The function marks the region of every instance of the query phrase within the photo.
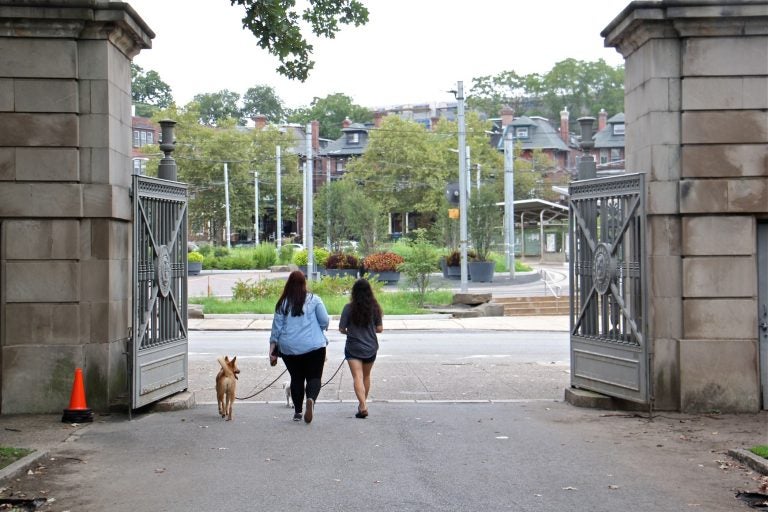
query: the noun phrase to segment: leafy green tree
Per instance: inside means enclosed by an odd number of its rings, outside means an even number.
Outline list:
[[[566,106],[575,116],[594,115],[602,108],[611,113],[624,112],[623,99],[623,89],[624,71],[623,66],[612,67],[603,60],[593,61],[581,61],[570,58],[556,63],[552,69],[543,75],[535,73],[521,76],[513,71],[505,71],[493,76],[488,75],[474,78],[467,102],[469,107],[493,117],[497,117],[504,106],[514,107],[516,115],[541,115],[550,119],[559,119],[559,114]]]
[[[172,107],[156,114],[155,119],[166,117],[177,120],[175,137],[178,142],[173,156],[177,160],[179,180],[188,183],[190,187],[189,216],[190,233],[206,233],[212,242],[225,243],[224,234],[226,214],[224,178],[224,162],[228,163],[231,232],[253,229],[252,217],[254,206],[253,171],[259,171],[260,196],[265,198],[271,196],[274,202],[275,186],[275,146],[289,147],[293,145],[292,136],[273,129],[263,131],[235,129],[235,123],[230,119],[217,128],[201,125],[199,121],[201,115],[197,103],[193,102],[182,109]],[[298,171],[298,157],[285,151],[282,158],[282,196],[283,218],[293,218],[301,204],[301,178]],[[149,167],[154,174],[159,156],[155,156]]]
[[[325,240],[329,234],[334,251],[341,249],[335,245],[344,240],[357,239],[361,242],[361,251],[365,254],[372,252],[386,229],[385,219],[375,202],[370,199],[358,185],[351,180],[343,179],[322,187],[317,193],[314,206],[314,231],[319,240]]]
[[[435,134],[427,131],[422,124],[400,119],[396,116],[388,116],[383,119],[380,128],[371,132],[368,145],[363,156],[350,162],[347,168],[348,176],[365,187],[368,194],[375,198],[385,212],[434,212],[443,194],[448,178],[448,170],[445,166],[446,158],[450,157],[446,149],[445,154],[440,153],[443,146]]]
[[[410,250],[407,255],[404,263],[400,265],[399,270],[404,273],[407,279],[416,289],[418,306],[423,308],[426,292],[429,287],[431,273],[437,269],[438,254],[436,249],[428,240],[425,230],[418,229],[414,231],[414,239],[411,243]]]
[[[204,125],[211,126],[220,126],[226,119],[234,119],[239,124],[243,125],[245,124],[241,117],[241,112],[238,103],[240,99],[240,94],[225,89],[214,93],[202,93],[194,96],[193,101],[198,104],[196,109],[200,114],[199,122]]]
[[[470,239],[475,250],[479,261],[488,261],[491,248],[497,237],[497,233],[502,233],[502,209],[496,204],[502,201],[503,197],[499,195],[494,186],[486,185],[474,192],[468,208],[468,228]]]
[[[335,93],[322,98],[315,97],[309,107],[298,109],[290,116],[289,121],[302,124],[306,124],[316,119],[320,126],[320,137],[337,140],[341,135],[342,123],[348,117],[352,122],[365,123],[373,121],[373,113],[367,108],[354,104],[352,98],[342,93]]]
[[[242,117],[247,118],[251,118],[257,114],[263,114],[271,123],[279,123],[285,119],[285,112],[282,100],[278,96],[273,87],[266,85],[257,85],[248,89],[243,96],[243,107],[241,113]]]
[[[138,65],[131,63],[131,87],[132,101],[136,107],[136,115],[144,117],[151,117],[154,112],[160,109],[167,108],[173,103],[173,99],[170,86],[161,79],[159,74],[153,70],[146,71]]]
[[[315,64],[310,58],[313,48],[302,31],[302,25],[307,26],[315,36],[333,39],[343,25],[353,24],[355,26],[364,25],[368,20],[368,10],[359,0],[313,0],[301,11],[297,10],[295,0],[230,0],[232,5],[239,5],[245,7],[245,15],[242,20],[244,28],[249,30],[256,36],[258,45],[279,59],[280,65],[276,70],[288,78],[304,81]]]

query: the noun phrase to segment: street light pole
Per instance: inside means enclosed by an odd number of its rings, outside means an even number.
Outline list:
[[[254,246],[258,245],[260,236],[259,233],[259,194],[258,175],[258,171],[251,171],[254,176]]]
[[[510,278],[515,278],[514,246],[515,245],[514,216],[514,140],[511,126],[507,128],[504,140],[504,217],[505,231],[504,236],[507,261]]]
[[[276,147],[276,240],[278,253],[280,251],[282,243],[282,228],[281,195],[281,148],[278,144]]]
[[[458,134],[459,184],[460,228],[461,272],[461,292],[466,294],[468,287],[467,246],[468,233],[467,235],[467,185],[466,162],[467,164],[464,101],[463,82],[458,80],[456,97],[458,104]]]
[[[306,158],[305,181],[305,207],[306,211],[305,238],[306,238],[305,245],[308,257],[307,268],[307,278],[311,281],[313,277],[315,264],[313,250],[313,164],[312,131],[312,123],[306,124]]]
[[[226,245],[229,250],[231,247],[230,218],[230,205],[229,196],[228,173],[228,166],[227,162],[224,162],[224,174],[225,196],[225,200],[226,220],[225,224],[226,230]]]

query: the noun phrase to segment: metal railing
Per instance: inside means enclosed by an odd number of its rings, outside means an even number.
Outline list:
[[[562,289],[561,285],[557,284],[554,279],[550,272],[545,269],[540,269],[539,272],[540,275],[544,284],[544,295],[546,296],[548,290],[555,298],[559,298],[561,293]]]

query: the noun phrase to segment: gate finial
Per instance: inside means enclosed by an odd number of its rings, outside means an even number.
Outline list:
[[[177,181],[177,166],[175,160],[171,155],[175,148],[174,128],[176,121],[167,119],[159,121],[161,128],[161,137],[160,148],[163,152],[164,156],[161,160],[158,167],[158,178],[174,181]]]

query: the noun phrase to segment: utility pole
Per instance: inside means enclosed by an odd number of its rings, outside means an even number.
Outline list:
[[[471,155],[470,146],[466,145],[466,163],[465,168],[467,176],[466,182],[467,184],[467,197],[471,202],[471,160],[470,153]]]
[[[259,194],[258,175],[258,171],[251,171],[254,176],[254,244],[255,246],[259,244],[259,203]]]
[[[327,225],[327,232],[326,247],[329,252],[331,251],[331,211],[330,196],[331,174],[331,159],[328,157],[326,157],[326,185],[328,188],[326,189]]]
[[[460,228],[461,273],[461,292],[466,293],[468,289],[467,246],[468,233],[467,235],[467,175],[465,167],[467,162],[466,149],[466,143],[464,101],[463,82],[458,80],[456,97],[458,104],[458,140],[459,162]]]
[[[313,250],[313,175],[312,123],[306,124],[306,158],[305,181],[305,209],[306,213],[305,236],[306,239],[305,246],[308,252],[307,275],[308,279],[312,280],[314,274],[315,266]]]
[[[224,174],[225,196],[226,224],[225,222],[226,232],[226,245],[229,250],[231,247],[230,218],[230,205],[229,196],[228,173],[228,166],[227,162],[224,162]]]
[[[507,127],[504,142],[504,215],[505,231],[504,236],[507,262],[510,278],[515,278],[514,246],[515,245],[514,216],[514,140],[511,127]]]
[[[478,191],[481,185],[481,164],[479,163],[475,165],[477,169],[476,176],[476,187]]]
[[[278,144],[276,147],[276,240],[278,253],[280,251],[282,243],[282,237],[281,192],[281,148]]]

